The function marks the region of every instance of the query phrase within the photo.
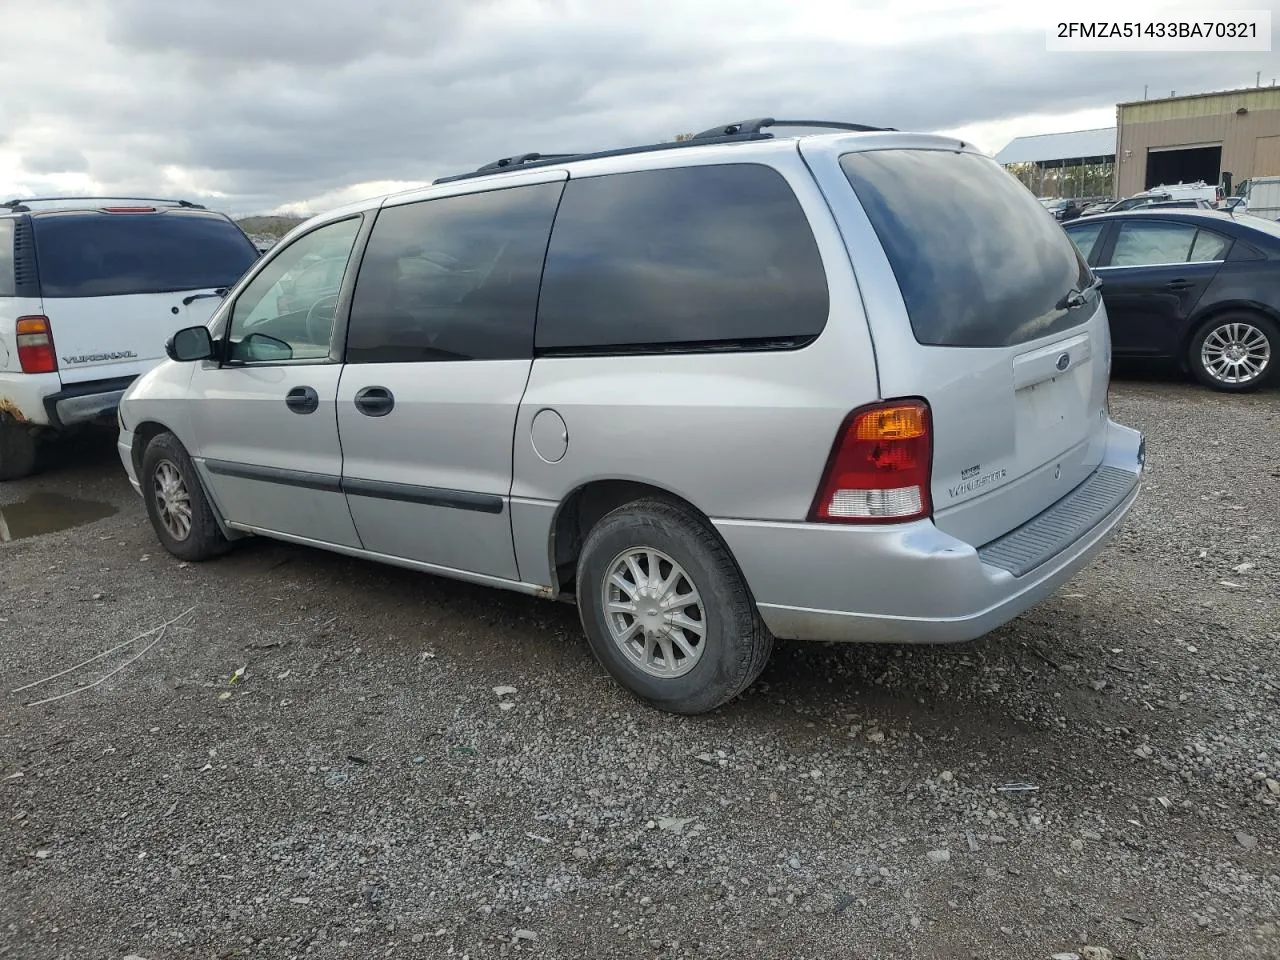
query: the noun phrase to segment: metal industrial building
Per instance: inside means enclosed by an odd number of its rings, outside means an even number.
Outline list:
[[[1071,132],[1020,137],[1012,141],[996,155],[995,159],[1039,197],[1078,197],[1104,195],[1111,191],[1114,179],[1114,166],[1116,147],[1116,129],[1111,127]]]
[[[1039,196],[1082,197],[1109,193],[1121,199],[1158,185],[1197,182],[1220,184],[1229,173],[1232,188],[1249,178],[1280,175],[1280,88],[1273,86],[1135,101],[1117,105],[1117,127],[1016,138],[997,154],[995,159]]]
[[[1160,184],[1201,181],[1217,184],[1225,173],[1231,174],[1232,185],[1251,177],[1280,175],[1280,89],[1273,86],[1122,103],[1117,106],[1116,197],[1125,197]]]

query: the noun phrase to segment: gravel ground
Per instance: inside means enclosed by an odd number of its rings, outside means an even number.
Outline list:
[[[759,685],[714,715],[680,719],[643,708],[605,677],[590,655],[571,608],[270,542],[252,542],[215,564],[182,565],[160,550],[106,440],[62,453],[46,475],[0,487],[0,505],[50,493],[102,502],[118,512],[79,527],[0,545],[0,872],[0,956],[28,958],[669,957],[1034,958],[1074,952],[1088,958],[1280,957],[1280,550],[1280,392],[1228,398],[1183,383],[1117,383],[1115,416],[1148,432],[1150,466],[1145,495],[1104,557],[1040,607],[982,640],[950,649],[782,644]],[[186,618],[38,687],[11,693],[184,614]],[[120,668],[89,691],[30,707]]]

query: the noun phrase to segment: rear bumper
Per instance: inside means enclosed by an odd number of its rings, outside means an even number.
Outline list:
[[[126,377],[68,385],[59,391],[44,397],[43,402],[50,426],[60,428],[88,422],[109,420],[116,414],[122,396],[136,377]]]
[[[1036,518],[982,549],[941,532],[929,520],[883,528],[723,520],[714,522],[736,558],[757,601],[762,618],[776,636],[784,638],[856,642],[943,643],[968,641],[999,627],[1049,595],[1097,556],[1137,498],[1145,459],[1145,443],[1138,432],[1111,423],[1105,456],[1098,472]]]
[[[0,412],[20,422],[36,427],[49,426],[49,416],[45,403],[46,398],[62,389],[58,374],[28,374],[16,372],[0,373]]]

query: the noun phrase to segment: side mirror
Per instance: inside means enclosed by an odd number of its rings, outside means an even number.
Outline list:
[[[213,343],[209,330],[203,326],[194,326],[178,330],[167,342],[165,348],[167,356],[174,361],[188,362],[211,359],[214,352]]]

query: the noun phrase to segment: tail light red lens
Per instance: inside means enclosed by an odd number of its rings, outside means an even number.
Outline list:
[[[16,325],[16,342],[19,361],[22,371],[31,374],[56,372],[58,368],[51,326],[47,316],[26,316],[18,318]]]
[[[931,420],[928,405],[921,400],[901,400],[875,404],[855,410],[842,424],[808,518],[814,522],[860,524],[902,522],[928,517],[932,512],[930,485],[932,459]]]

